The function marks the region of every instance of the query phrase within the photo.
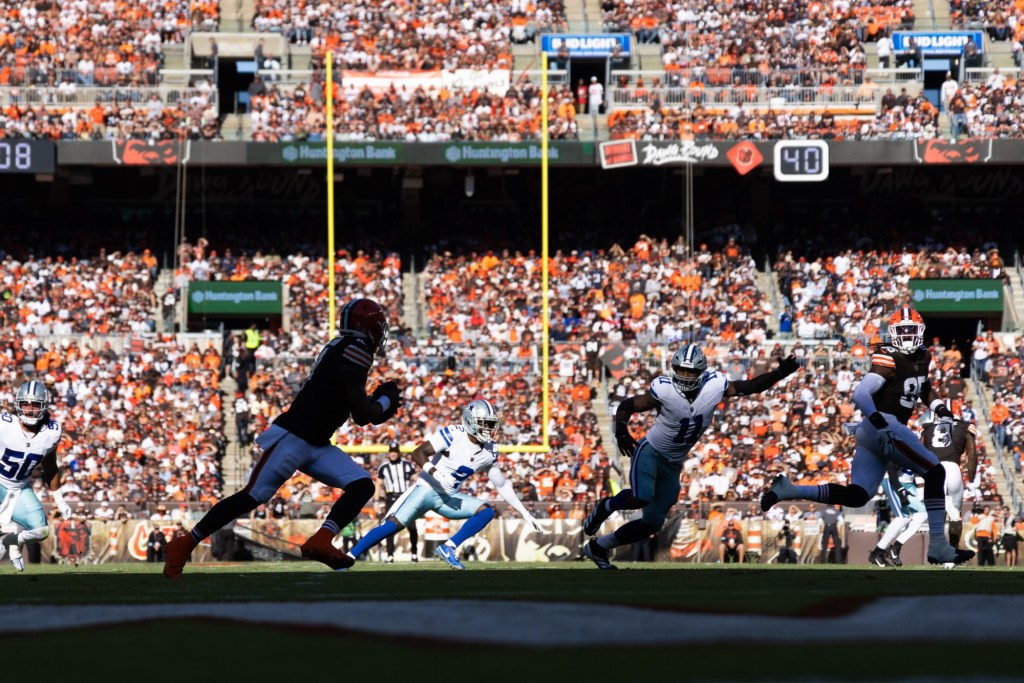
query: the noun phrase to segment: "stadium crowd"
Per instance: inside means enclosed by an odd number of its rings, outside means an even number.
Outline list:
[[[149,141],[195,139],[220,140],[220,120],[212,84],[207,81],[194,88],[163,96],[150,90],[118,89],[100,95],[91,106],[73,104],[75,97],[75,85],[46,93],[44,105],[12,92],[10,105],[0,107],[0,138],[19,138],[65,140],[142,140]]]
[[[511,87],[501,96],[478,89],[409,89],[392,87],[384,92],[344,84],[338,88],[335,112],[335,133],[338,140],[389,140],[425,142],[455,140],[485,140],[518,141],[538,138],[541,126],[539,87],[528,80]],[[253,141],[323,140],[326,126],[323,108],[324,87],[322,82],[311,85],[281,86],[260,84],[252,96],[250,110]],[[549,137],[556,140],[578,139],[573,92],[563,86],[550,94]]]
[[[334,51],[339,66],[370,71],[472,68],[512,68],[511,43],[532,40],[538,32],[563,29],[566,25],[561,1],[530,0],[501,4],[476,0],[470,2],[434,5],[428,8],[390,1],[340,0],[319,4],[298,0],[258,0],[253,24],[257,31],[281,32],[291,43],[310,44],[315,59],[321,61],[328,50]]]
[[[197,0],[173,0],[161,3],[138,0],[106,0],[92,4],[78,2],[38,3],[25,0],[3,0],[0,4],[0,15],[5,18],[0,24],[0,85],[55,86],[69,80],[81,85],[104,85],[125,84],[155,73],[161,68],[163,43],[181,43],[189,30],[215,31],[219,25],[220,2]]]
[[[5,407],[13,405],[14,392],[27,378],[40,378],[46,383],[51,397],[53,417],[62,425],[64,437],[58,458],[65,471],[62,491],[68,501],[132,503],[131,514],[160,503],[194,501],[215,502],[222,494],[223,416],[219,386],[221,357],[214,345],[146,335],[113,336],[104,341],[101,335],[87,334],[45,344],[35,333],[20,334],[8,327],[0,338],[0,399]],[[35,482],[36,492],[42,500],[50,500],[40,479]]]

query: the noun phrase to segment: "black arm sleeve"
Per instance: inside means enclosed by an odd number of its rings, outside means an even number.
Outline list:
[[[364,426],[380,416],[383,412],[381,405],[366,395],[365,388],[367,372],[349,363],[341,366],[339,373],[349,407],[352,420],[359,426]]]
[[[615,415],[615,435],[618,436],[628,434],[628,423],[631,416],[636,412],[635,407],[635,402],[633,397],[629,397],[622,401],[617,408]]]
[[[787,376],[780,369],[776,369],[757,376],[749,380],[737,380],[732,383],[737,395],[744,396],[760,393],[770,388]]]

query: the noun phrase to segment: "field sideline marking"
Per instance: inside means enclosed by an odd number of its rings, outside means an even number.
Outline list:
[[[898,624],[901,642],[948,640],[984,642],[1024,640],[1024,595],[955,595],[881,598],[852,613],[834,617],[807,617],[701,613],[582,603],[516,602],[494,600],[342,601],[310,603],[280,602],[57,606],[21,605],[0,607],[0,633],[15,634],[174,619],[220,619],[267,625],[295,625],[385,636],[423,638],[438,633],[437,641],[542,647],[660,645],[721,642],[780,643],[891,641],[892,630],[878,628],[880,624]]]

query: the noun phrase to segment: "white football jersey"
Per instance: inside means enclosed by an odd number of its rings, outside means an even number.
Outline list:
[[[494,441],[481,444],[474,443],[462,425],[448,425],[429,437],[429,443],[433,446],[435,453],[429,465],[424,468],[426,473],[445,493],[456,493],[464,481],[476,473],[492,467],[499,458]]]
[[[720,403],[729,385],[728,379],[718,372],[710,371],[705,376],[703,384],[692,402],[676,390],[669,376],[659,376],[651,382],[649,393],[660,405],[654,426],[646,433],[647,442],[672,463],[683,461],[689,452],[712,421],[716,406]]]
[[[47,453],[56,448],[62,433],[60,425],[51,419],[36,433],[26,432],[17,417],[5,412],[0,414],[0,484],[7,489],[20,489],[29,486],[33,471]]]

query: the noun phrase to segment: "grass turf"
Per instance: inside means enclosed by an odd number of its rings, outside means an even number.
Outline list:
[[[964,675],[1020,681],[1020,667],[1013,657],[972,657],[971,646],[945,641],[909,644],[898,641],[898,627],[886,627],[894,641],[892,645],[846,643],[824,646],[715,645],[638,648],[528,648],[431,644],[325,630],[189,619],[2,637],[9,652],[20,653],[9,673],[36,668],[40,659],[55,651],[84,663],[101,652],[117,659],[117,672],[137,671],[148,680],[221,680],[242,676],[256,680],[291,679],[299,672],[322,672],[329,677],[389,680],[546,681],[613,681],[736,680],[890,680],[908,675],[908,647],[912,648],[913,676],[957,679]],[[833,614],[879,596],[963,594],[1023,594],[1020,570],[905,568],[897,570],[827,566],[706,566],[670,564],[625,565],[619,572],[600,572],[587,563],[472,565],[458,573],[432,561],[413,565],[361,565],[345,574],[334,573],[310,562],[188,566],[182,581],[167,581],[160,573],[160,565],[29,566],[24,574],[2,573],[0,583],[7,604],[157,603],[227,601],[414,599],[445,597],[614,603],[719,612],[790,614]],[[170,654],[169,666],[153,665]],[[188,662],[186,676],[176,668]]]

